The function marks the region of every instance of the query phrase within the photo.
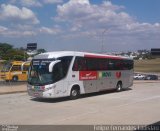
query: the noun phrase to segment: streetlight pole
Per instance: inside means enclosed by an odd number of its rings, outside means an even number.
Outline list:
[[[107,30],[105,30],[102,32],[101,41],[101,53],[104,53],[104,35]]]
[[[104,29],[102,33],[101,40],[101,53],[104,53],[104,41],[105,37],[104,37],[106,32],[110,32],[108,31],[110,30]]]

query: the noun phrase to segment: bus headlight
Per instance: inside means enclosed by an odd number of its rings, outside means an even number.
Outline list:
[[[47,88],[46,87],[44,91],[47,91],[55,88],[57,86],[55,85],[53,86]]]

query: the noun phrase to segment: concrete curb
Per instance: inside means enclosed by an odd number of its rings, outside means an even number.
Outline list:
[[[137,84],[138,83],[160,83],[160,80],[134,80],[134,82],[132,82]]]
[[[16,91],[14,92],[0,92],[0,95],[11,94],[22,93],[26,93],[28,91]]]
[[[20,93],[28,92],[27,91],[27,86],[25,85],[17,85],[13,86],[6,86],[0,87],[0,95],[7,94]]]

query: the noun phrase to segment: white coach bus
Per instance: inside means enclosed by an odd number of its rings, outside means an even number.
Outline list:
[[[109,55],[98,54],[81,52],[67,51],[60,51],[56,52],[50,52],[41,54],[34,57],[31,64],[29,71],[28,80],[28,84],[27,89],[30,96],[41,98],[54,98],[61,97],[70,96],[71,99],[75,99],[79,97],[80,94],[90,93],[97,92],[110,89],[114,89],[120,91],[129,87],[133,85],[133,60],[129,58],[125,57]]]

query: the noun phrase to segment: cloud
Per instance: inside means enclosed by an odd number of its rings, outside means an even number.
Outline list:
[[[41,7],[43,5],[37,0],[21,0],[19,1],[22,6],[32,7],[31,6]]]
[[[159,45],[160,37],[160,23],[155,23],[155,24],[144,22],[140,22],[125,11],[125,7],[120,5],[115,5],[110,1],[105,1],[99,4],[93,4],[88,0],[70,0],[66,3],[62,0],[38,0],[40,1],[32,0],[25,0],[22,7],[22,0],[12,0],[12,3],[15,3],[15,5],[7,4],[9,5],[3,4],[0,7],[0,21],[3,21],[0,25],[8,25],[3,23],[6,20],[10,25],[6,27],[4,26],[0,26],[0,34],[7,37],[21,37],[36,36],[37,40],[42,39],[42,42],[47,35],[46,44],[49,39],[57,38],[60,42],[66,43],[70,43],[71,45],[67,44],[71,47],[77,48],[75,47],[77,46],[80,48],[86,48],[86,44],[89,44],[88,48],[91,48],[96,50],[102,42],[106,43],[108,49],[129,49],[138,48],[142,47],[143,49],[147,47],[151,47],[151,44],[155,45]],[[26,7],[43,7],[47,10],[44,4],[57,4],[56,15],[53,13],[51,17],[49,13],[49,18],[53,17],[52,18],[52,25],[48,26],[42,24],[46,24],[47,20],[51,20],[51,19],[46,19],[40,23],[34,12]],[[39,6],[35,3],[39,1]],[[30,5],[26,3],[30,1]],[[52,26],[56,24],[58,26]],[[40,16],[42,14],[37,14]],[[14,23],[13,25],[9,23]],[[75,43],[79,43],[77,45]],[[54,10],[54,5],[53,10]]]
[[[61,32],[61,30],[57,28],[51,28],[45,27],[41,27],[39,30],[40,33],[45,34],[55,35]]]
[[[102,28],[108,28],[120,26],[125,24],[123,23],[131,23],[134,21],[132,17],[131,17],[126,13],[122,11],[121,12],[117,12],[122,9],[124,8],[121,6],[112,5],[112,3],[110,2],[105,2],[101,5],[91,5],[89,2],[89,0],[80,0],[74,1],[76,0],[70,0],[69,2],[62,5],[58,5],[57,10],[57,14],[59,14],[55,18],[56,21],[68,22],[73,26],[72,29],[74,28],[74,30],[77,29],[77,30],[80,28],[87,29],[88,31],[89,27],[91,29]]]
[[[0,26],[0,33],[2,33],[6,31],[7,29],[8,31],[8,28],[3,26]]]
[[[43,2],[46,4],[56,4],[63,3],[63,0],[44,0]]]
[[[14,4],[15,4],[27,7],[41,7],[45,5],[43,4],[56,4],[63,3],[63,0],[10,0],[9,3]]]
[[[9,28],[2,26],[0,26],[0,35],[4,36],[5,37],[13,38],[16,37],[14,38],[29,37],[38,36],[42,34],[43,35],[50,35],[54,36],[63,32],[62,31],[59,27],[60,26],[55,26],[51,28],[43,26],[41,27],[42,26],[38,27],[34,27],[33,25],[27,25],[17,24],[19,25],[14,25]]]
[[[153,40],[158,35],[160,35],[160,24],[158,23],[153,24],[147,23],[141,23],[136,19],[125,12],[125,8],[124,6],[114,5],[109,1],[105,1],[101,4],[98,5],[92,4],[88,1],[90,0],[71,0],[68,2],[57,6],[57,16],[53,19],[57,22],[61,22],[66,25],[68,34],[67,32],[66,38],[68,36],[72,38],[76,37],[75,38],[79,37],[92,36],[91,38],[104,36],[105,37],[110,36],[109,40],[115,41],[115,37],[119,37],[124,40],[125,39],[132,38],[130,37],[137,39],[148,39],[149,35],[151,35]],[[140,41],[143,42],[145,41]]]
[[[0,35],[8,38],[13,38],[26,37],[33,36],[37,35],[38,31],[37,33],[37,29],[31,26],[25,25],[17,25],[17,26],[9,28],[2,26],[0,26]]]
[[[21,21],[26,22],[33,24],[38,24],[39,22],[39,21],[36,16],[32,11],[32,10],[29,9],[25,7],[21,7],[23,8],[21,9],[16,6],[10,4],[6,5],[7,4],[2,4],[0,7],[0,20],[4,20],[7,21],[12,20],[17,22],[18,21],[23,22]]]

